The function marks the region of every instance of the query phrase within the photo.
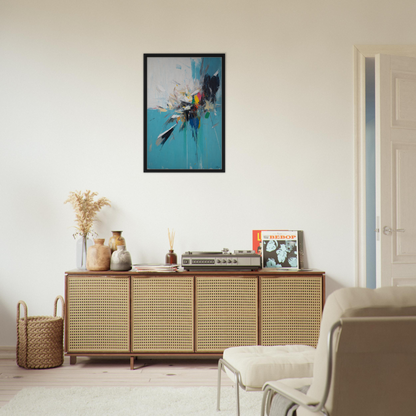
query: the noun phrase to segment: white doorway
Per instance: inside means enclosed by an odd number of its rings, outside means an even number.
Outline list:
[[[403,221],[406,211],[394,217],[390,214],[404,201],[393,202],[389,199],[387,208],[381,218],[389,218],[381,225],[376,225],[374,213],[374,208],[371,196],[374,185],[368,177],[374,167],[370,165],[375,156],[368,153],[375,151],[368,147],[368,134],[375,134],[368,127],[367,123],[371,101],[366,100],[366,91],[368,94],[368,86],[366,82],[366,71],[369,67],[369,59],[373,59],[379,53],[391,55],[411,56],[416,57],[416,46],[374,45],[367,45],[354,47],[354,55],[355,133],[355,203],[356,279],[356,286],[367,287],[375,287],[373,271],[375,260],[377,264],[377,286],[411,284],[414,278],[416,267],[410,264],[416,262],[412,258],[414,244],[416,239],[410,234],[414,231],[413,220],[408,214],[408,231],[406,235],[397,224]],[[390,114],[385,113],[385,116],[379,116],[377,120],[385,122],[378,124],[378,131],[384,131],[384,137],[393,138],[386,146],[390,153],[389,157],[384,159],[385,169],[379,169],[377,177],[390,182],[390,194],[397,195],[391,190],[397,190],[397,183],[406,181],[395,178],[390,173],[396,162],[396,158],[402,157],[402,164],[406,170],[404,178],[409,178],[410,166],[414,161],[412,144],[416,135],[414,131],[405,133],[405,129],[416,127],[410,125],[414,122],[405,121],[408,125],[399,125],[402,121],[394,121],[395,116],[393,113],[393,123]],[[384,72],[388,73],[384,95],[394,104],[398,93],[389,87],[396,83],[406,85],[406,91],[416,85],[416,74],[414,85],[412,75],[410,80],[407,71],[413,63],[399,58],[385,59],[389,66],[391,60],[398,68],[400,73],[393,83],[390,78],[390,69]],[[403,150],[400,155],[403,143],[407,144],[406,157]],[[389,111],[393,106],[387,101],[385,107]],[[374,243],[377,247],[377,259],[374,258],[375,254]],[[401,143],[398,149],[393,148],[399,143]],[[378,68],[382,65],[378,59]],[[383,195],[379,188],[378,194]],[[377,104],[379,112],[381,106]],[[374,232],[377,227],[379,232]],[[378,203],[377,209],[381,208]]]

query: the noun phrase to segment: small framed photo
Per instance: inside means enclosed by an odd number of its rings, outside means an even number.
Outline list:
[[[144,172],[225,172],[225,54],[144,54]]]

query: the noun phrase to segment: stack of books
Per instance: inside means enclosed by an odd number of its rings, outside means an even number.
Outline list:
[[[148,271],[157,272],[176,272],[178,269],[179,265],[175,264],[170,265],[162,264],[136,264],[132,266],[132,271],[139,272],[150,272]]]

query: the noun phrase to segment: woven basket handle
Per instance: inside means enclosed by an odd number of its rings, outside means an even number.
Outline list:
[[[65,319],[65,302],[62,296],[58,295],[55,300],[54,305],[54,315],[52,316],[56,317],[57,315],[57,305],[59,300],[61,300],[62,308],[62,318]]]
[[[27,325],[27,306],[25,302],[21,300],[17,305],[17,333],[16,354],[16,358],[18,365],[27,368],[27,346],[28,342]],[[23,339],[20,339],[19,332],[20,310],[20,305],[22,305],[24,310],[23,325]],[[23,362],[19,361],[19,356],[20,352],[19,352],[22,347],[24,353],[22,358]]]
[[[25,302],[24,301],[20,300],[17,305],[17,323],[19,323],[20,317],[20,305],[22,305],[24,309],[24,320],[26,323],[27,319],[27,306]]]

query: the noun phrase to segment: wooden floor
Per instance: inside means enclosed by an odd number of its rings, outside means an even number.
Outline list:
[[[217,359],[157,359],[135,360],[135,370],[130,370],[129,358],[96,358],[78,357],[76,365],[70,365],[67,356],[63,365],[54,369],[28,370],[17,366],[14,357],[0,358],[0,408],[12,399],[17,392],[24,388],[35,387],[110,386],[217,386]],[[223,372],[222,385],[233,385],[232,381]]]

